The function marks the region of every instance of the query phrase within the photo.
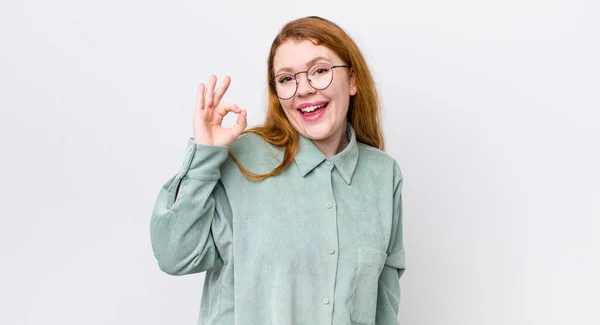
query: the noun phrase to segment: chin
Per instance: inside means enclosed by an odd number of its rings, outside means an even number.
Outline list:
[[[304,132],[303,136],[304,135],[307,138],[311,140],[315,140],[317,141],[327,139],[332,134],[329,132]]]
[[[339,128],[333,122],[324,121],[321,123],[310,125],[305,125],[305,124],[301,126],[300,133],[306,137],[312,140],[323,140],[328,138],[334,135]]]

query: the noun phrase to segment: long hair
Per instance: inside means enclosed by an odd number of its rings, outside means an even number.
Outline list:
[[[352,70],[356,80],[357,93],[350,98],[347,119],[355,131],[356,140],[384,151],[384,141],[380,123],[380,104],[374,81],[365,59],[355,42],[341,27],[326,19],[315,16],[310,16],[291,21],[283,27],[272,43],[268,59],[267,83],[274,79],[273,63],[276,50],[283,43],[289,40],[297,41],[310,40],[316,45],[325,46],[337,54]],[[266,142],[284,149],[284,156],[281,164],[270,172],[265,174],[256,174],[246,169],[230,152],[229,156],[237,165],[244,176],[252,180],[262,180],[280,173],[292,163],[297,152],[299,144],[299,137],[297,132],[289,122],[281,106],[273,85],[268,86],[268,103],[265,124],[243,131],[243,133],[254,133],[263,138]]]

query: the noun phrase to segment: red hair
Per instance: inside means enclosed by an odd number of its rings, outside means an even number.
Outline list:
[[[310,40],[316,45],[321,45],[327,47],[339,56],[350,68],[355,77],[357,93],[350,98],[347,119],[354,129],[357,141],[384,150],[384,141],[380,123],[380,106],[378,96],[372,76],[365,59],[357,45],[343,29],[334,23],[321,17],[311,16],[291,21],[285,25],[272,43],[268,59],[267,83],[274,79],[273,63],[276,50],[280,45],[289,40],[299,41]],[[243,133],[253,133],[258,135],[270,144],[284,148],[284,157],[280,165],[267,174],[256,174],[248,170],[230,153],[230,157],[238,166],[246,178],[254,180],[262,180],[278,174],[284,170],[292,163],[298,149],[298,134],[287,119],[276,94],[273,86],[269,85],[268,92],[268,106],[264,124],[244,131]]]

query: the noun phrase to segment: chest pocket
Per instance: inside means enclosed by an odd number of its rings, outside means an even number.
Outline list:
[[[378,289],[378,280],[385,263],[387,256],[385,252],[375,249],[364,247],[359,247],[357,259],[357,263],[353,285],[352,306],[350,317],[352,324],[365,325],[375,325]]]

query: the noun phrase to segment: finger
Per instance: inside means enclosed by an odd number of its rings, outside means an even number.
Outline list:
[[[229,76],[225,76],[225,77],[218,89],[216,90],[214,100],[214,105],[219,105],[220,101],[224,95],[228,88],[231,82],[231,78]]]
[[[213,108],[214,90],[216,83],[216,76],[212,75],[211,76],[209,80],[205,93],[205,107],[210,108],[208,107]]]
[[[228,112],[233,112],[239,114],[242,110],[236,104],[230,103],[224,103],[220,105],[215,109],[216,113],[221,116],[224,117],[226,116]]]
[[[212,121],[212,125],[219,126],[220,126],[223,120],[228,113],[231,112],[238,114],[242,111],[237,105],[230,103],[224,103],[220,105],[213,111],[217,114],[214,114]]]
[[[203,108],[204,110],[204,95],[206,87],[204,83],[200,83],[199,87],[197,91],[196,107],[196,111],[201,111]]]

